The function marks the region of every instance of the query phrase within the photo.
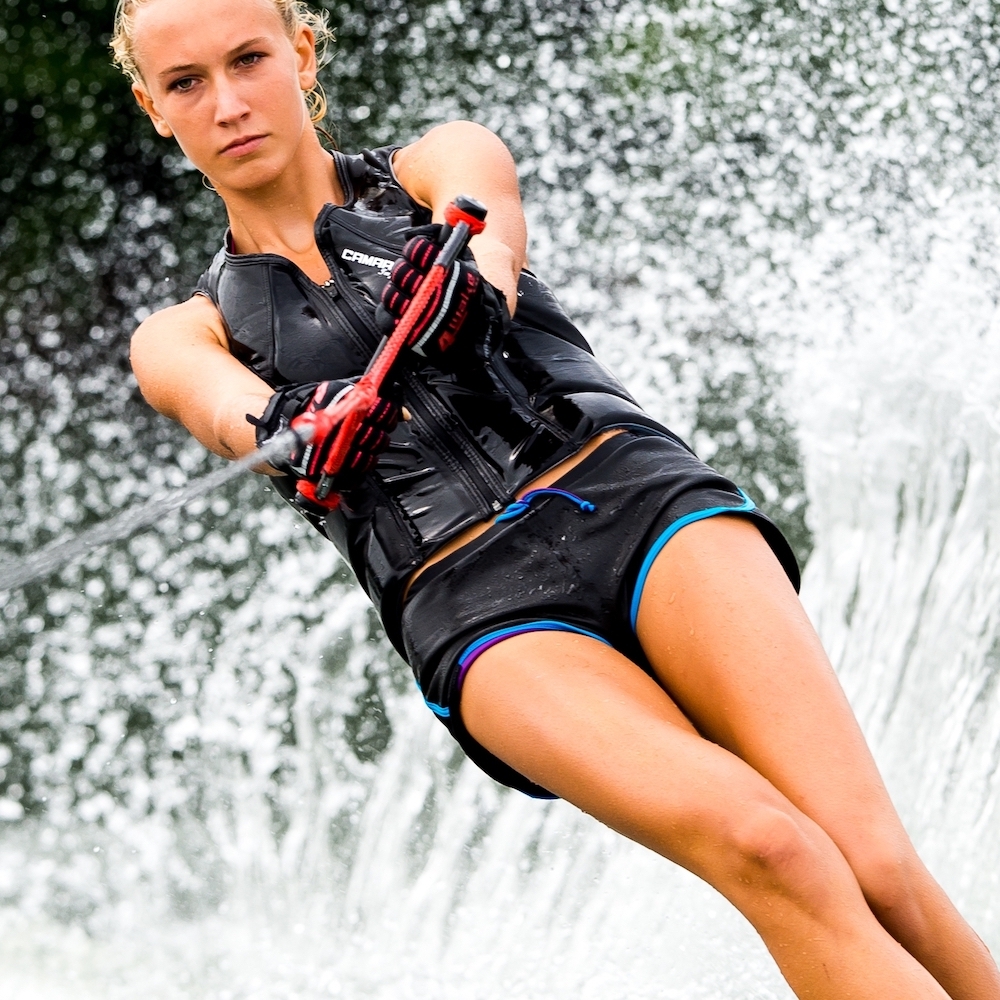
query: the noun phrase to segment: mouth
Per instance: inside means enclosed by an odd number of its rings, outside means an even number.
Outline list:
[[[240,157],[253,152],[258,149],[266,137],[263,133],[258,135],[242,136],[235,139],[221,150],[221,155],[229,157]]]

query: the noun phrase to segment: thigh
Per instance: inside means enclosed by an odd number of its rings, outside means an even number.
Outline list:
[[[566,633],[540,632],[513,637],[485,652],[467,673],[460,698],[463,722],[476,740],[521,773],[635,841],[680,864],[725,892],[734,867],[740,863],[731,847],[746,840],[740,828],[768,810],[813,825],[772,786],[737,756],[701,737],[670,698],[654,680],[618,652],[594,640]]]
[[[857,722],[817,636],[785,574],[755,526],[743,519],[721,516],[686,526],[671,540],[654,563],[645,586],[637,624],[638,638],[660,682],[701,734],[747,762],[828,833],[861,877],[866,852],[881,839],[880,853],[904,855],[911,849]]]
[[[487,650],[469,669],[461,694],[461,717],[474,739],[526,776],[577,805],[602,822],[700,876],[735,904],[761,935],[798,997],[941,997],[945,994],[878,924],[847,861],[827,833],[744,760],[700,735],[659,685],[624,656],[596,640],[563,632],[521,634]]]

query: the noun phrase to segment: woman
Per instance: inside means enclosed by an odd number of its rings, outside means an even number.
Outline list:
[[[469,122],[438,127],[410,146],[349,157],[323,150],[309,116],[318,107],[316,43],[326,26],[295,0],[120,0],[113,46],[138,101],[162,137],[174,137],[224,200],[230,224],[227,242],[191,299],[150,316],[134,334],[132,360],[144,397],[220,456],[241,457],[289,426],[298,430],[351,387],[433,263],[444,207],[461,192],[488,206],[487,227],[449,274],[448,292],[423,315],[389,392],[369,413],[334,484],[342,504],[306,503],[302,511],[345,553],[380,610],[389,636],[408,659],[429,705],[485,771],[532,794],[562,796],[610,826],[698,874],[731,900],[757,929],[798,997],[999,1000],[1000,977],[990,955],[922,865],[900,824],[836,678],[796,597],[797,568],[780,533],[735,486],[711,471],[641,409],[601,366],[545,287],[524,268],[526,235],[513,162],[498,138]],[[314,492],[330,439],[300,433],[300,445],[271,471],[285,496]]]

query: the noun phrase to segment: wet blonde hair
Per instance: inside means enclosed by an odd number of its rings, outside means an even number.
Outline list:
[[[327,12],[311,10],[303,0],[267,0],[276,10],[290,38],[294,38],[297,29],[302,26],[311,29],[315,37],[318,65],[323,66],[328,58],[328,46],[334,39],[334,33],[329,25]],[[134,21],[136,10],[152,0],[118,0],[111,43],[114,61],[132,83],[144,83],[134,55]],[[327,110],[327,98],[319,81],[304,95],[310,119],[315,126],[325,117]]]

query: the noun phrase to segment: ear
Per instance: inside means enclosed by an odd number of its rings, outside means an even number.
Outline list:
[[[131,90],[137,103],[150,118],[158,134],[165,138],[170,138],[173,134],[172,130],[158,110],[151,95],[141,84],[133,83]]]
[[[315,46],[315,36],[312,30],[305,26],[300,26],[297,31],[293,43],[296,56],[299,85],[300,89],[304,91],[310,90],[316,85],[318,67]]]

